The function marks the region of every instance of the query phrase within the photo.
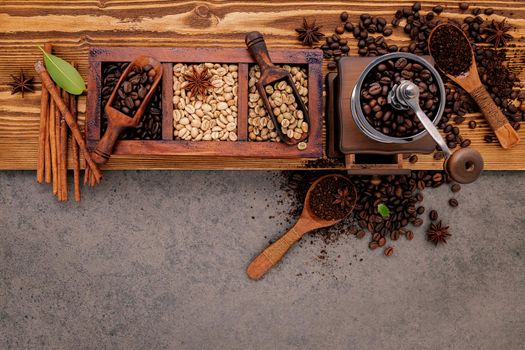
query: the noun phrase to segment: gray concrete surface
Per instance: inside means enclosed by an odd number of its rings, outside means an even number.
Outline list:
[[[325,246],[320,239],[309,239],[291,251],[285,261],[260,282],[247,280],[244,270],[251,258],[285,229],[290,200],[276,201],[281,195],[279,173],[251,172],[107,172],[103,185],[85,192],[82,203],[57,203],[46,187],[35,184],[34,172],[0,172],[0,349],[502,349],[522,349],[525,341],[525,271],[524,260],[525,208],[525,173],[487,173],[475,184],[466,187],[457,195],[461,208],[451,209],[445,204],[451,193],[444,187],[426,194],[425,205],[439,210],[451,226],[452,237],[447,246],[435,248],[426,241],[420,229],[413,241],[401,240],[395,243],[395,257],[384,258],[379,251],[368,251],[366,241],[345,236],[335,244]],[[328,259],[320,260],[318,256],[321,249],[328,250]]]

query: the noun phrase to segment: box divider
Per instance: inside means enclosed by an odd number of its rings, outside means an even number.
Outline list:
[[[163,67],[162,88],[162,140],[173,140],[173,97],[173,63],[162,63]]]
[[[238,108],[237,131],[238,141],[248,141],[248,75],[248,63],[239,63],[238,70]]]

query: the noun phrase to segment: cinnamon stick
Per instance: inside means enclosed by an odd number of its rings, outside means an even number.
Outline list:
[[[55,125],[55,138],[57,167],[56,169],[57,179],[57,191],[56,195],[59,200],[62,200],[62,180],[61,173],[62,165],[61,148],[62,150],[61,141],[61,127],[60,122],[61,116],[55,101],[55,113],[54,111],[55,119],[54,121]]]
[[[74,138],[71,138],[72,154],[73,167],[74,177],[74,195],[75,201],[79,202],[81,200],[80,183],[80,165],[79,152],[78,145]],[[70,109],[74,119],[76,121],[78,120],[77,109],[77,99],[75,95],[70,95]]]
[[[43,84],[45,84],[48,89],[51,96],[61,112],[65,115],[65,119],[86,160],[89,167],[94,176],[95,182],[99,183],[102,177],[101,171],[91,157],[86,145],[84,138],[83,138],[77,123],[73,118],[70,111],[61,98],[57,88],[54,85],[47,71],[46,70],[42,61],[37,61],[35,68],[41,79]]]
[[[53,194],[57,195],[58,191],[58,173],[57,168],[58,168],[56,148],[56,137],[55,108],[55,104],[53,99],[50,99],[49,112],[50,112],[49,121],[50,131],[49,136],[50,144],[50,148],[52,171],[52,182]]]
[[[45,172],[45,181],[47,184],[51,183],[52,177],[52,161],[51,157],[50,136],[50,122],[49,97],[47,100],[46,127],[45,144],[45,164],[44,168]]]
[[[49,95],[47,89],[42,84],[41,95],[40,115],[39,134],[38,142],[37,165],[37,182],[41,184],[44,180],[45,170],[45,138],[47,133],[46,126],[46,119],[48,112],[48,103]],[[51,44],[45,44],[43,49],[47,52],[51,52]]]
[[[60,137],[61,147],[60,151],[61,161],[62,166],[60,170],[61,182],[62,187],[61,200],[66,202],[68,198],[67,172],[67,160],[68,138],[68,129],[65,121],[65,117],[66,116],[62,115],[61,120],[61,132]],[[62,90],[62,97],[67,107],[69,104],[69,94],[64,90]]]

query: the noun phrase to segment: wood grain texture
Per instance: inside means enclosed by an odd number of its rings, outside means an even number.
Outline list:
[[[54,45],[54,52],[69,61],[77,62],[82,75],[87,78],[89,46],[153,46],[176,47],[184,46],[229,47],[244,47],[244,37],[247,31],[257,30],[263,33],[270,48],[301,48],[292,29],[300,25],[303,16],[316,19],[326,34],[330,34],[339,22],[338,14],[345,9],[354,22],[360,13],[366,12],[391,18],[397,8],[411,5],[413,1],[342,1],[319,2],[313,1],[213,1],[193,2],[126,0],[92,1],[41,1],[5,0],[0,3],[0,169],[36,169],[40,93],[27,94],[23,100],[20,95],[11,95],[9,88],[10,75],[23,69],[26,73],[36,76],[32,67],[41,54],[36,45],[51,41]],[[304,160],[277,159],[265,160],[238,158],[171,156],[149,156],[131,157],[113,156],[104,168],[113,169],[287,169],[304,167]],[[468,115],[478,122],[478,128],[470,130],[465,123],[460,126],[463,135],[472,140],[472,146],[482,152],[487,169],[525,169],[525,143],[510,150],[503,150],[497,143],[485,144],[482,137],[490,130],[480,115]],[[515,47],[509,48],[508,54],[511,59],[509,67],[525,82],[525,2],[521,0],[476,2],[479,7],[493,7],[498,15],[506,15],[517,30],[513,32]],[[439,3],[447,7],[444,14],[448,17],[460,17],[456,1],[422,1],[424,11]],[[412,166],[406,161],[405,166],[414,169],[440,169],[442,164],[428,156],[419,156],[419,162]],[[79,100],[79,123],[84,124],[86,101],[83,95]],[[388,40],[401,45],[409,40],[397,30]],[[356,53],[354,38],[350,42],[352,55]],[[523,140],[525,133],[523,128],[519,133]],[[40,90],[38,82],[35,87]]]

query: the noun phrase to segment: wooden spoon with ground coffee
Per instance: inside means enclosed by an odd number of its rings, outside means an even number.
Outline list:
[[[435,61],[436,65],[446,76],[468,92],[478,105],[482,112],[504,149],[510,148],[519,142],[519,136],[494,102],[489,94],[483,86],[480,80],[472,48],[464,32],[459,28],[450,24],[442,24],[435,27],[432,31],[429,38],[429,52]]]
[[[344,176],[340,175],[326,175],[316,180],[310,187],[307,193],[302,213],[294,226],[286,233],[260,253],[250,264],[247,269],[248,276],[252,279],[259,279],[271,268],[277,264],[291,247],[306,233],[316,229],[334,225],[349,215],[352,211],[356,203],[357,195],[356,189],[350,180]]]

